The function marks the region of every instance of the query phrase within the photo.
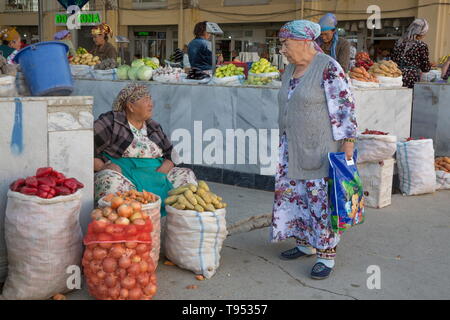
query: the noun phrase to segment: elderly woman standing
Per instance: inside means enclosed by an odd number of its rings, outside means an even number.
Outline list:
[[[297,246],[280,254],[282,259],[294,259],[305,256],[317,255],[317,260],[310,275],[315,279],[326,279],[333,269],[337,246],[340,239],[338,234],[333,232],[328,208],[328,152],[344,151],[348,159],[352,159],[357,126],[355,116],[354,100],[343,70],[335,60],[322,52],[315,42],[320,34],[320,25],[304,20],[297,20],[288,23],[281,28],[279,35],[282,46],[281,53],[286,56],[290,63],[284,73],[279,94],[279,120],[280,140],[279,161],[276,177],[272,227],[272,241],[281,241],[292,237],[297,239]]]
[[[415,82],[420,81],[421,72],[429,72],[431,69],[431,64],[429,60],[429,50],[427,44],[422,41],[428,31],[429,27],[428,22],[424,19],[416,19],[411,24],[404,35],[397,41],[392,54],[392,60],[397,63],[403,74],[403,87],[414,88]]]
[[[146,86],[131,83],[121,90],[114,103],[113,110],[99,116],[94,125],[94,141],[95,149],[94,168],[96,172],[94,181],[96,201],[107,194],[126,191],[133,189],[150,191],[160,196],[163,202],[171,188],[190,183],[197,184],[195,175],[190,169],[174,167],[177,155],[170,141],[158,123],[152,119],[153,103]],[[166,214],[162,206],[162,215]]]
[[[335,15],[331,13],[328,13],[320,19],[319,24],[321,28],[321,35],[317,41],[321,48],[325,53],[329,55],[339,63],[346,73],[349,69],[350,65],[351,51],[351,45],[349,41],[343,38],[339,37],[336,29],[338,21]]]

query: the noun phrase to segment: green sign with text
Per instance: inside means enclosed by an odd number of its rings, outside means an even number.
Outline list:
[[[100,12],[96,11],[95,12],[85,11],[87,12],[83,12],[78,15],[78,21],[81,25],[82,26],[93,26],[97,25],[101,23],[101,16]],[[66,26],[68,20],[69,14],[65,13],[59,13],[55,14],[55,25],[60,26]]]

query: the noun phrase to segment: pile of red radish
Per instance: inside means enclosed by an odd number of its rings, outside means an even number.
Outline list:
[[[380,135],[388,135],[389,133],[384,132],[376,130],[371,130],[367,129],[361,134],[365,134]]]
[[[50,199],[59,196],[69,195],[74,193],[85,186],[75,178],[67,178],[61,173],[50,167],[45,167],[37,169],[35,176],[28,177],[25,179],[19,179],[13,182],[10,186],[11,191],[19,192],[26,195],[37,196],[46,199]]]

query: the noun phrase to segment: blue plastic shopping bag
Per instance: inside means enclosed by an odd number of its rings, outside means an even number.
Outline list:
[[[334,153],[329,153],[328,157],[329,159],[329,208],[332,227],[334,232],[341,234],[348,229],[355,225],[362,223],[364,220],[364,198],[362,182],[359,175],[356,164],[357,156],[357,151],[355,150],[353,160],[347,160],[344,152]]]

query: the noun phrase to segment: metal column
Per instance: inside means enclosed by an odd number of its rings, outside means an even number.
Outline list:
[[[43,16],[43,0],[38,0],[38,14],[39,18],[38,22],[39,26],[38,25],[39,35],[39,42],[42,42],[44,39],[44,35]]]

